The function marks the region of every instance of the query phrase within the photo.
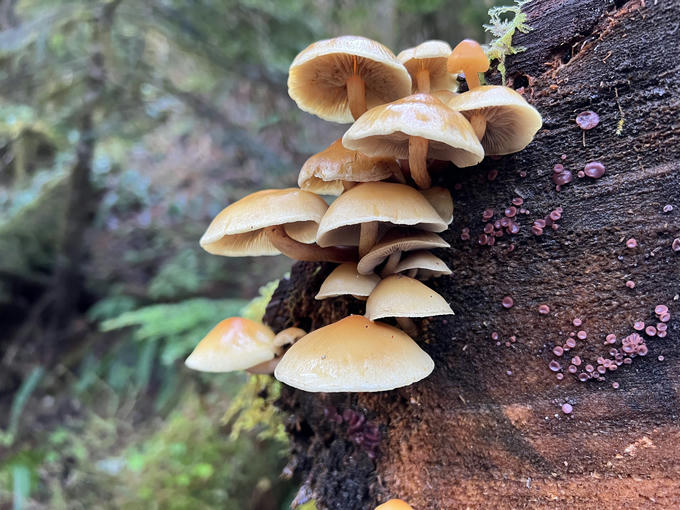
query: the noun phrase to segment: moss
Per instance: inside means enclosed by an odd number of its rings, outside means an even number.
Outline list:
[[[486,53],[490,60],[498,62],[497,68],[501,75],[503,85],[505,85],[506,79],[506,73],[505,60],[506,56],[511,55],[525,51],[525,46],[512,46],[512,39],[516,31],[527,33],[533,28],[526,24],[527,15],[520,9],[531,0],[515,0],[515,4],[511,6],[502,6],[490,8],[488,12],[490,19],[490,23],[483,25],[484,29],[495,37],[488,45]]]

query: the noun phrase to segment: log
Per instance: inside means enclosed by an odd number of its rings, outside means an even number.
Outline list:
[[[434,251],[453,269],[453,275],[429,281],[432,287],[447,298],[456,315],[416,321],[420,328],[419,343],[437,364],[431,376],[417,384],[391,392],[356,394],[312,394],[285,388],[279,406],[290,415],[287,427],[293,444],[288,472],[296,472],[303,484],[299,500],[315,497],[319,509],[370,509],[392,496],[407,500],[418,510],[461,508],[676,508],[680,506],[680,348],[680,253],[672,249],[673,240],[680,237],[680,65],[680,4],[676,1],[597,2],[590,0],[537,0],[523,7],[533,30],[514,39],[528,50],[507,59],[509,81],[543,114],[544,127],[526,150],[467,169],[443,168],[433,179],[451,190],[456,208],[454,221],[444,235],[452,249]],[[281,284],[267,310],[266,321],[277,329],[294,325],[313,330],[351,313],[363,313],[362,303],[349,299],[315,302],[313,297],[332,265],[299,263]],[[656,305],[668,306],[667,337],[642,335],[649,352],[583,383],[577,376],[615,348],[622,352],[622,339],[636,332],[635,321],[657,326]],[[497,238],[495,246],[479,245],[483,210],[493,208],[497,220],[515,197],[522,197],[529,214],[517,214],[520,233]],[[381,431],[377,448],[347,422],[359,415]],[[561,207],[558,231],[547,226],[541,236],[532,233],[532,222]],[[574,180],[557,192],[552,180],[553,166],[559,163],[574,173]],[[583,110],[597,111],[601,121],[595,129],[582,131],[574,119]],[[607,171],[599,180],[576,175],[590,161],[602,161]],[[574,337],[577,345],[559,357],[552,351]],[[582,360],[574,375],[566,369],[575,355]],[[503,297],[512,296],[514,307],[503,308]],[[465,226],[473,238],[465,242],[460,235]],[[609,333],[617,336],[616,344],[604,344]],[[560,363],[559,373],[548,368],[551,360]],[[573,407],[569,415],[562,410],[563,403]],[[549,306],[549,313],[538,313],[541,305]]]

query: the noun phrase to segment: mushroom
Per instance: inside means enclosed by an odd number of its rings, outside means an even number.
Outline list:
[[[448,73],[456,73],[463,72],[470,91],[481,85],[478,73],[486,72],[489,69],[490,63],[481,46],[476,41],[469,39],[463,39],[453,50],[448,59]]]
[[[435,367],[433,361],[410,337],[398,329],[385,324],[370,321],[363,316],[351,315],[339,321],[309,333],[287,351],[275,369],[275,378],[288,385],[308,392],[366,392],[385,391],[408,385],[427,377]]]
[[[375,107],[368,111],[350,127],[343,137],[342,142],[345,147],[359,151],[370,156],[381,156],[408,159],[411,175],[418,186],[423,189],[431,187],[431,180],[427,170],[427,158],[451,161],[459,167],[471,166],[480,162],[484,156],[484,151],[469,123],[461,114],[452,110],[446,106],[435,96],[428,94],[415,94],[388,104]]]
[[[338,139],[326,149],[321,152],[310,157],[304,164],[299,174],[298,181],[298,186],[302,189],[319,194],[339,196],[347,188],[353,187],[353,183],[362,182],[380,181],[394,177],[400,182],[406,183],[399,165],[394,158],[371,158],[358,152],[347,149],[342,145],[341,139]]]
[[[441,187],[433,187],[421,191],[421,192],[447,224],[447,225],[451,223],[453,219],[453,211],[454,207],[451,195],[448,189]]]
[[[452,50],[448,43],[436,40],[429,40],[415,47],[404,50],[398,54],[397,59],[406,67],[414,84],[414,92],[428,93],[432,90],[450,90],[455,84],[454,77],[448,72],[447,62]]]
[[[241,317],[232,317],[224,320],[217,324],[199,343],[185,361],[185,365],[192,369],[207,372],[228,372],[238,370],[244,370],[272,360],[278,352],[278,348],[274,344],[275,333],[268,326]]]
[[[322,284],[320,289],[314,299],[320,300],[343,295],[353,295],[356,299],[364,300],[368,297],[380,280],[380,277],[374,274],[361,275],[357,271],[357,265],[354,263],[346,263],[340,265],[332,271]]]
[[[360,183],[344,193],[334,201],[322,218],[317,233],[317,242],[320,247],[339,246],[359,246],[359,255],[366,254],[374,244],[380,233],[381,225],[383,230],[394,225],[416,226],[427,231],[440,232],[446,230],[447,225],[423,195],[411,187],[403,184],[380,182]]]
[[[402,500],[398,499],[390,499],[390,500],[382,504],[375,508],[375,510],[414,510],[409,504]]]
[[[357,259],[356,250],[339,248],[321,248],[314,243],[319,223],[328,207],[325,201],[314,193],[293,188],[278,190],[263,190],[247,196],[223,209],[213,220],[201,239],[199,244],[209,253],[226,256],[241,256],[274,255],[281,253],[295,260],[345,262]]]
[[[447,102],[447,106],[454,110],[458,111],[468,118],[476,133],[487,155],[497,156],[518,152],[528,145],[542,125],[542,118],[538,111],[534,108],[518,93],[508,87],[500,86],[481,86],[472,90],[456,95]]]
[[[409,256],[400,261],[395,270],[396,273],[409,272],[405,275],[414,278],[417,276],[422,280],[452,274],[452,272],[442,260],[426,250],[418,250],[409,254]]]
[[[386,233],[374,247],[365,255],[360,260],[356,268],[360,274],[369,274],[387,258],[388,260],[383,269],[382,274],[387,275],[394,273],[401,257],[401,253],[407,251],[437,248],[448,248],[451,246],[446,241],[436,234],[415,229],[406,229],[394,228]]]
[[[298,340],[307,334],[306,331],[296,327],[290,327],[281,331],[275,335],[272,343],[277,349],[276,354],[274,358],[249,368],[246,371],[252,374],[273,374],[275,369],[283,354],[285,346],[294,344]]]
[[[360,36],[343,36],[313,43],[295,57],[289,69],[288,88],[289,94],[302,110],[316,115],[325,120],[343,123],[347,123],[358,118],[369,108],[398,99],[411,93],[411,80],[408,72],[387,47],[375,41]]]
[[[439,315],[450,315],[454,313],[444,298],[421,282],[412,278],[401,275],[392,275],[382,280],[375,288],[367,300],[366,305],[366,317],[371,320],[389,317],[395,317],[399,325],[410,335],[416,336],[417,331],[411,317],[429,317]]]

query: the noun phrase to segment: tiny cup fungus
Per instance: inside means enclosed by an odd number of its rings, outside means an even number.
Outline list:
[[[449,161],[460,167],[471,166],[483,161],[484,151],[469,123],[463,115],[450,109],[433,95],[419,93],[371,109],[353,124],[343,137],[343,145],[348,148],[359,151],[370,156],[392,157],[409,160],[409,166],[413,179],[419,187],[425,189],[430,187],[431,182],[426,163],[428,158]]]
[[[422,43],[415,47],[404,50],[397,55],[397,59],[406,67],[412,79],[413,87],[413,92],[429,93],[438,90],[449,90],[457,86],[453,76],[448,72],[447,63],[452,50],[449,44],[443,41],[431,40]]]
[[[363,316],[352,315],[337,322],[313,331],[294,344],[284,355],[275,370],[275,377],[285,384],[308,392],[366,392],[385,391],[409,385],[428,376],[434,368],[433,360],[405,333],[394,327],[369,320]]]
[[[316,115],[325,120],[342,123],[348,123],[359,118],[367,109],[381,104],[390,102],[410,94],[412,85],[409,73],[388,48],[378,42],[359,36],[343,36],[313,43],[295,57],[289,69],[288,88],[289,94],[302,110]]]

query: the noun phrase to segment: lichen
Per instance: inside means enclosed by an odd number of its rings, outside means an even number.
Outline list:
[[[506,73],[505,60],[506,56],[526,51],[526,47],[522,46],[512,46],[512,38],[517,30],[523,33],[527,33],[533,28],[526,24],[527,15],[520,9],[532,0],[515,0],[515,4],[510,6],[500,6],[490,8],[488,12],[491,23],[483,25],[484,30],[490,33],[495,37],[488,45],[486,49],[487,55],[491,61],[498,61],[497,68],[501,75],[503,86],[506,82]],[[513,17],[508,18],[509,14]]]

